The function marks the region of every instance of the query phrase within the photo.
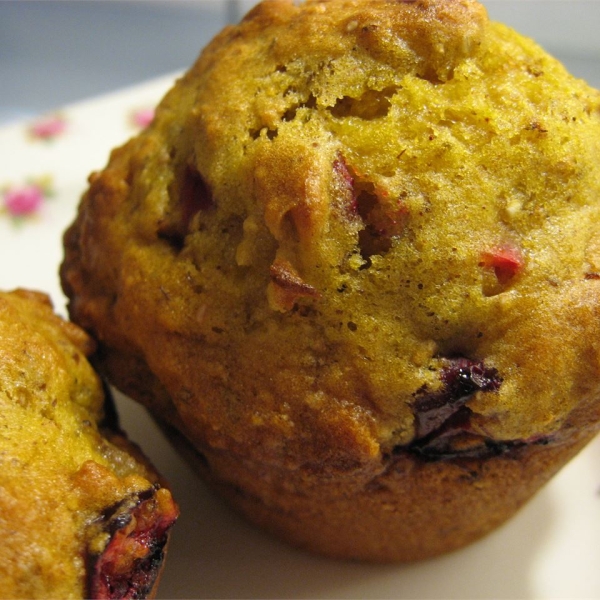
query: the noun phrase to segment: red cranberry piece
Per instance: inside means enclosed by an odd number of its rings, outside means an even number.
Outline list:
[[[96,531],[104,531],[111,537],[100,555],[89,555],[89,597],[102,600],[145,598],[151,592],[161,568],[168,533],[178,516],[178,509],[169,495],[164,495],[159,502],[156,488],[150,488],[144,492],[133,495],[107,510],[100,520],[91,527]]]
[[[521,271],[524,265],[524,261],[522,253],[517,247],[510,245],[503,245],[494,248],[490,251],[487,251],[482,254],[480,265],[484,267],[493,269],[499,283],[503,285],[509,283],[517,273]]]

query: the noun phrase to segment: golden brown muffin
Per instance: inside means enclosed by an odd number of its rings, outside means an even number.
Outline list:
[[[1,598],[150,598],[156,590],[170,528],[177,517],[177,509],[168,490],[162,486],[157,475],[139,451],[116,426],[110,404],[105,413],[105,394],[100,380],[85,357],[94,347],[89,337],[78,327],[56,316],[46,294],[18,290],[13,292],[0,292],[0,467],[0,594]]]
[[[298,545],[330,555],[375,560],[414,560],[458,548],[501,524],[599,430],[600,408],[600,94],[575,78],[531,41],[490,20],[475,0],[341,0],[294,2],[273,0],[257,5],[241,23],[220,33],[162,101],[151,128],[113,152],[105,170],[92,175],[75,221],[66,234],[62,279],[73,319],[99,337],[102,367],[111,380],[175,429],[197,450],[204,475],[250,518]]]

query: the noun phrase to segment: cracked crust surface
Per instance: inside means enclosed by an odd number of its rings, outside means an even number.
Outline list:
[[[216,37],[163,100],[149,129],[113,153],[105,170],[92,175],[77,218],[66,235],[62,278],[73,318],[100,339],[102,362],[113,381],[180,430],[205,454],[227,452],[254,472],[269,467],[301,473],[298,478],[337,477],[364,485],[386,469],[391,456],[419,441],[419,398],[428,397],[427,410],[442,408],[432,422],[445,425],[433,446],[452,455],[469,449],[561,438],[574,410],[588,438],[597,430],[600,376],[600,245],[600,94],[572,77],[538,46],[502,25],[489,22],[482,6],[470,0],[335,0],[300,4],[274,0],[257,5],[239,25],[229,27]],[[471,361],[456,376],[469,379],[465,396],[448,401],[447,373],[455,371],[457,357]],[[494,385],[479,385],[473,364],[478,370],[494,374]]]

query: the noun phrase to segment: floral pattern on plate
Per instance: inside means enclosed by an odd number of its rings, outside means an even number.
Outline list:
[[[129,121],[132,126],[139,129],[143,129],[147,127],[151,123],[154,118],[155,112],[154,107],[143,107],[141,108],[137,108],[132,111],[129,116]]]
[[[34,218],[38,215],[48,199],[52,198],[55,194],[52,175],[47,174],[36,178],[32,178],[25,182],[20,184],[9,184],[2,189],[2,204],[0,207],[0,215],[5,215],[9,217],[15,225],[21,225],[24,221]]]
[[[33,140],[52,141],[64,134],[67,129],[67,119],[62,113],[55,113],[49,115],[41,116],[28,125],[27,129],[30,136]]]
[[[102,167],[110,150],[150,124],[154,117],[154,108],[177,75],[157,79],[133,88],[50,112],[0,129],[0,147],[3,151],[3,160],[0,166],[0,237],[3,227],[20,237],[33,227],[44,227],[44,236],[48,235],[51,224],[58,220],[64,225],[73,219],[80,194],[85,188],[89,173]],[[61,231],[56,239],[61,239]]]
[[[58,269],[63,257],[63,235],[75,216],[80,197],[86,188],[89,174],[104,167],[112,149],[122,144],[147,125],[153,114],[153,108],[181,73],[177,72],[133,87],[80,102],[31,118],[19,121],[0,127],[0,288],[11,289],[22,287],[41,290],[49,294],[59,313],[66,314],[66,301],[60,285]]]

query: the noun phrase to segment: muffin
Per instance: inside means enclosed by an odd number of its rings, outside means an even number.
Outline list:
[[[144,404],[197,463],[199,473],[248,518],[296,545],[329,556],[377,561],[413,561],[452,550],[477,539],[506,520],[599,431],[600,408],[600,93],[573,76],[533,42],[489,18],[475,0],[342,0],[308,1],[266,0],[217,36],[164,97],[149,128],[112,153],[106,168],[92,175],[76,218],[64,236],[65,254],[61,275],[72,318],[99,340],[98,364],[112,383]]]
[[[79,328],[55,315],[48,297],[38,292],[17,290],[12,292],[0,292],[0,458],[0,597],[5,598],[144,598],[154,596],[170,530],[179,510],[151,465],[117,427],[113,405],[85,356],[94,348],[90,338]]]

